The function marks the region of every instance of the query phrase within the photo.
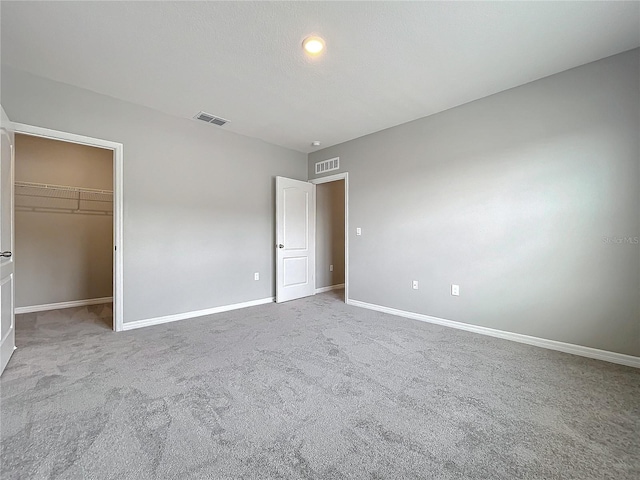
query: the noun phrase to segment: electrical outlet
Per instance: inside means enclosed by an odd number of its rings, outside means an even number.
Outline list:
[[[260,279],[259,274],[259,272],[255,272],[254,275],[254,280],[257,281]]]
[[[333,272],[334,268],[333,264],[332,266],[331,264],[329,267],[330,272]]]
[[[459,296],[460,292],[460,290],[459,285],[452,284],[451,287],[451,295],[454,296]]]
[[[359,227],[357,227],[356,230],[356,235],[359,236],[362,234],[362,229]]]
[[[417,280],[413,280],[415,281],[412,281],[412,289],[416,289],[416,291],[419,287],[419,284]]]

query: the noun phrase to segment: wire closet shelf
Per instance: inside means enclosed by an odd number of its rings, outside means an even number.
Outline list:
[[[30,211],[100,215],[113,215],[113,191],[83,188],[79,187],[55,185],[26,182],[15,182],[15,209],[21,211]]]

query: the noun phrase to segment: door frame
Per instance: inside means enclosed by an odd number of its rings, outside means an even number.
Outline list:
[[[319,184],[328,183],[341,180],[344,180],[344,189],[345,197],[344,205],[345,213],[344,211],[345,225],[345,266],[344,264],[345,272],[345,303],[348,303],[349,299],[349,213],[349,187],[348,172],[343,172],[310,180],[310,183],[317,185]],[[317,234],[317,228],[316,230],[316,236]]]
[[[113,151],[113,195],[114,201],[113,230],[114,234],[113,243],[114,247],[113,262],[113,330],[117,332],[123,331],[123,144],[116,142],[45,128],[13,122],[15,133],[101,148]]]

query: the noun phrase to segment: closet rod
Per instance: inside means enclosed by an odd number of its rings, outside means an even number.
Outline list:
[[[26,182],[16,181],[15,184],[16,186],[21,187],[40,188],[50,190],[62,190],[72,192],[81,192],[103,194],[107,194],[112,195],[114,191],[110,190],[94,189],[81,187],[67,186],[63,185],[47,184],[30,182]]]

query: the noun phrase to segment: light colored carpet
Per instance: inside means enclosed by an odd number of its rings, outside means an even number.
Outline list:
[[[451,479],[640,479],[640,374],[638,370],[405,319],[344,305],[335,291],[280,305],[272,304],[117,334],[109,331],[111,308],[101,306],[22,315],[17,318],[17,350],[1,380],[1,479],[229,479],[308,478],[329,479],[402,478]]]

